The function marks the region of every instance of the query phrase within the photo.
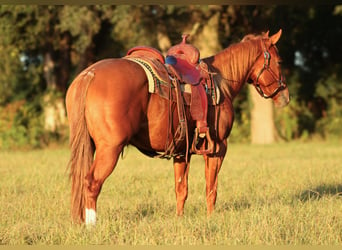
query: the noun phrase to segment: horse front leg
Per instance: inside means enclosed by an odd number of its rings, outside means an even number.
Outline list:
[[[188,175],[190,164],[190,162],[186,163],[185,158],[186,157],[184,157],[177,156],[173,158],[174,162],[174,166],[175,186],[176,199],[177,203],[176,213],[178,216],[182,216],[184,212],[184,205],[188,195]]]
[[[218,174],[220,170],[222,163],[226,153],[227,147],[227,143],[225,140],[224,142],[220,144],[220,151],[214,155],[204,155],[205,165],[206,190],[207,211],[207,215],[210,215],[213,211],[215,207],[216,200],[217,194],[218,178]]]

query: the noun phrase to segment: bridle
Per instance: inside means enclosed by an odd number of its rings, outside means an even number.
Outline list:
[[[262,42],[263,46],[263,52],[258,56],[256,61],[258,60],[260,56],[264,56],[264,61],[263,66],[257,76],[253,84],[260,95],[265,98],[272,98],[280,91],[286,88],[287,87],[286,85],[284,76],[280,73],[278,77],[276,75],[272,69],[270,67],[271,54],[268,51],[264,42]],[[267,85],[267,87],[276,84],[278,85],[276,89],[270,94],[269,95],[265,94],[261,87],[262,85],[259,84],[259,80],[260,76],[266,71],[268,71],[272,76],[274,80],[271,84]],[[273,44],[272,47],[273,45],[276,50],[276,48]]]

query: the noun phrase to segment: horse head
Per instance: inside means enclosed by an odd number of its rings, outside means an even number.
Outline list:
[[[280,66],[281,60],[277,49],[275,45],[281,36],[282,30],[280,29],[277,33],[269,37],[269,32],[265,33],[260,39],[261,53],[257,58],[248,76],[247,82],[253,84],[260,95],[265,98],[272,98],[274,102],[276,107],[282,107],[286,106],[289,102],[289,92],[286,84],[285,79],[281,72],[281,68]]]

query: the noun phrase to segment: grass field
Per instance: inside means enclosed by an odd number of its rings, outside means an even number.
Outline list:
[[[105,183],[98,202],[98,222],[96,228],[89,230],[82,226],[72,224],[70,220],[70,187],[66,170],[69,152],[66,148],[48,149],[23,152],[0,152],[0,244],[14,245],[21,244],[62,244],[73,245],[96,244],[141,245],[313,245],[342,245],[342,144],[335,142],[318,142],[304,143],[295,142],[264,146],[231,144],[219,176],[218,198],[215,213],[208,219],[206,215],[204,167],[201,156],[193,156],[189,179],[189,196],[186,204],[184,217],[178,218],[175,214],[175,200],[172,161],[148,158],[139,153],[132,147],[126,148],[124,156],[113,173]]]

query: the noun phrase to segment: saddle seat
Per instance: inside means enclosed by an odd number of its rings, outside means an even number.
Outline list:
[[[192,84],[190,85],[195,85],[199,84],[202,77],[203,79],[202,71],[199,66],[199,60],[200,54],[199,50],[195,47],[191,45],[186,43],[189,36],[188,34],[185,34],[181,37],[183,38],[181,43],[176,45],[172,47],[168,50],[165,62],[170,68],[173,72],[182,82]]]

